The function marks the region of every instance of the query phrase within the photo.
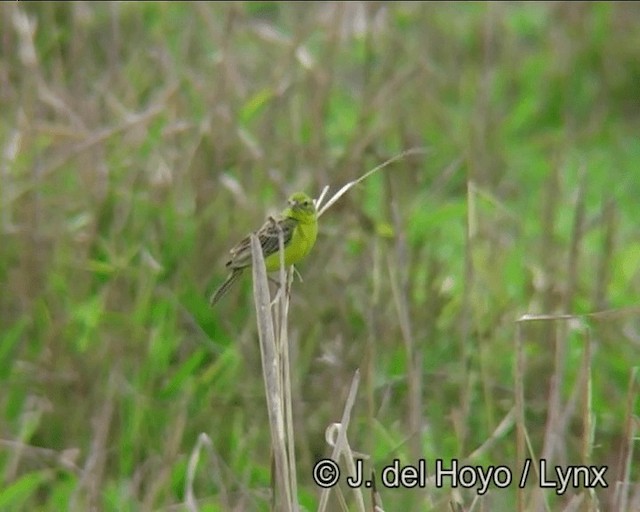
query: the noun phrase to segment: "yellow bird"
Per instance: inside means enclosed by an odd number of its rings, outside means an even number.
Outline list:
[[[267,272],[272,272],[280,269],[279,240],[279,233],[282,231],[284,251],[284,263],[287,267],[300,261],[310,252],[316,241],[318,225],[316,208],[312,199],[306,194],[302,192],[296,192],[288,198],[288,207],[276,218],[269,218],[256,233],[263,252]],[[252,265],[250,239],[248,235],[230,250],[230,258],[226,265],[231,271],[224,283],[217,289],[210,299],[210,305],[214,306],[240,276],[243,270]]]

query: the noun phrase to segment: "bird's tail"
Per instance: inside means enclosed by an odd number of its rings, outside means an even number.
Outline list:
[[[212,295],[209,302],[211,307],[213,307],[217,303],[233,284],[240,276],[243,269],[233,269],[225,281]]]

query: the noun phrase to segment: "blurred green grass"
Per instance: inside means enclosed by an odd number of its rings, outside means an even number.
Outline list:
[[[311,480],[312,462],[328,453],[323,430],[339,418],[354,368],[364,368],[362,387],[349,435],[353,449],[370,454],[377,469],[399,456],[404,461],[464,458],[485,442],[514,405],[514,322],[523,314],[613,312],[583,319],[580,326],[552,322],[524,326],[527,356],[525,383],[528,430],[536,457],[543,451],[550,382],[559,375],[562,403],[570,410],[584,394],[579,379],[586,328],[593,346],[591,404],[595,427],[589,462],[609,465],[610,488],[595,491],[604,509],[617,510],[614,496],[629,439],[624,416],[638,411],[637,386],[627,401],[629,377],[639,355],[637,298],[640,292],[639,206],[640,131],[638,5],[623,3],[486,4],[326,3],[130,4],[132,3],[0,4],[1,205],[0,282],[0,439],[0,510],[174,510],[183,504],[186,464],[200,432],[209,434],[214,448],[203,459],[193,486],[202,510],[266,510],[270,483],[270,450],[249,278],[212,311],[206,293],[224,278],[226,251],[299,188],[317,196],[323,185],[338,187],[403,149],[426,145],[430,154],[396,163],[350,193],[323,217],[317,248],[300,267],[305,282],[295,284],[290,320],[300,493],[305,508],[314,510],[318,489]],[[455,493],[446,489],[380,490],[387,510],[442,510]],[[582,416],[573,413],[553,462],[564,465],[584,463]],[[476,462],[517,466],[513,427]],[[487,509],[514,509],[516,489],[493,489],[481,501]],[[585,490],[574,489],[566,496],[547,495],[550,510],[562,510]],[[640,468],[635,457],[628,476],[630,496],[639,502]],[[564,372],[554,368],[554,338],[568,346]],[[456,497],[469,507],[476,493],[469,489]],[[417,412],[410,382],[420,379]]]

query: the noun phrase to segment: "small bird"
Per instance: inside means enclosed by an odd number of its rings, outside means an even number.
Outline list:
[[[315,243],[318,228],[316,208],[312,199],[306,194],[302,192],[296,192],[289,197],[288,202],[289,206],[276,218],[270,217],[256,233],[262,249],[267,272],[272,272],[280,269],[279,240],[279,233],[282,232],[284,252],[284,263],[287,267],[300,261],[309,253]],[[226,265],[231,271],[224,283],[213,294],[210,299],[210,305],[214,306],[240,276],[243,270],[252,265],[251,256],[250,236],[247,236],[230,250],[230,258]]]

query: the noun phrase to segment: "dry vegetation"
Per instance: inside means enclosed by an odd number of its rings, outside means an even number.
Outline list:
[[[313,463],[339,449],[366,455],[366,477],[398,458],[405,465],[424,457],[432,477],[435,460],[512,468],[514,482],[504,490],[492,485],[486,494],[450,485],[388,490],[377,481],[378,505],[387,510],[640,511],[639,413],[640,309],[640,96],[640,6],[632,3],[193,3],[74,3],[0,3],[0,510],[209,511],[269,510],[283,480],[280,466],[291,446],[272,447],[256,319],[249,275],[212,311],[206,296],[225,277],[226,250],[282,204],[288,193],[301,188],[316,197],[326,184],[334,190],[405,149],[425,146],[429,152],[400,159],[351,190],[323,216],[316,249],[298,268],[304,280],[293,280],[288,312],[279,308],[274,333],[287,341],[291,372],[285,390],[290,392],[296,473],[285,475],[292,495],[275,499],[279,511],[292,499],[304,510],[357,510],[374,510],[369,490],[354,495],[344,484],[325,497],[311,479]],[[525,463],[544,458],[550,466],[607,465],[607,488],[538,489],[534,469],[525,488],[516,486]],[[348,430],[329,429],[339,448],[327,444],[324,431],[341,418],[358,367]]]

